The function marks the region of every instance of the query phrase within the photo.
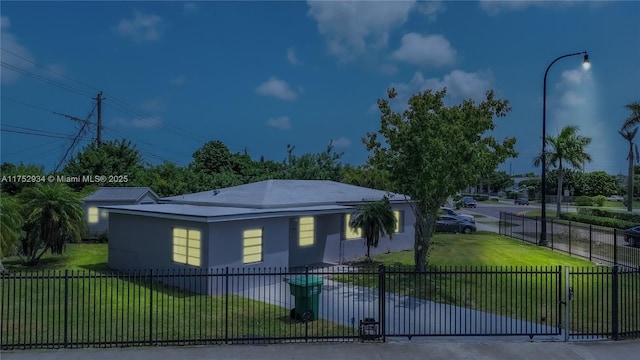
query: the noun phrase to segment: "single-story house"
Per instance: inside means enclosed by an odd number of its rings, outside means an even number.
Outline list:
[[[371,249],[372,254],[412,248],[414,243],[414,216],[407,196],[330,181],[308,180],[267,180],[259,182],[215,190],[163,198],[158,204],[109,206],[109,223],[108,266],[118,270],[172,269],[219,269],[228,267],[233,269],[290,268],[327,263],[335,264],[365,256],[366,246],[360,234],[349,229],[348,224],[349,218],[358,204],[388,196],[398,221],[396,231],[392,238],[384,237],[380,239],[378,247]]]
[[[102,187],[97,190],[83,199],[83,210],[88,231],[87,238],[93,238],[108,237],[108,231],[109,215],[107,210],[102,206],[119,205],[148,204],[153,204],[159,202],[159,196],[148,187]]]

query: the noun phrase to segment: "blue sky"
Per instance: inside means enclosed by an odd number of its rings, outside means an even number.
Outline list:
[[[574,124],[594,140],[589,148],[594,160],[585,170],[603,170],[613,174],[626,173],[626,144],[617,131],[628,114],[623,105],[640,99],[640,2],[537,1],[323,2],[1,2],[1,161],[42,164],[50,172],[63,158],[81,124],[55,112],[86,120],[93,109],[97,92],[104,91],[102,114],[105,140],[124,138],[132,141],[150,164],[167,160],[183,166],[190,162],[192,153],[208,140],[221,140],[234,152],[248,151],[251,156],[281,161],[286,156],[286,144],[294,145],[296,154],[323,151],[331,140],[346,162],[356,165],[366,162],[367,152],[360,140],[366,133],[379,129],[379,114],[374,103],[393,85],[404,100],[420,90],[448,87],[450,105],[466,98],[480,99],[488,88],[510,102],[513,109],[508,117],[496,119],[496,138],[517,137],[518,158],[507,161],[500,169],[517,173],[533,171],[532,158],[540,151],[542,126],[542,89],[544,70],[559,55],[587,50],[592,64],[590,71],[582,71],[580,55],[558,61],[549,72],[547,90],[547,133],[554,136],[563,125]],[[94,124],[81,136],[76,152],[95,136]]]

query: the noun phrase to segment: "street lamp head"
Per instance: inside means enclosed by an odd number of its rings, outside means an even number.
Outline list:
[[[590,68],[590,64],[588,56],[589,55],[585,53],[584,56],[583,65],[583,69],[585,70],[589,70]]]

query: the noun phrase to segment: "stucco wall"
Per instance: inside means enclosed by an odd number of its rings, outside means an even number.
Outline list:
[[[110,213],[109,229],[110,237],[108,245],[108,266],[117,270],[140,269],[193,269],[194,267],[172,262],[172,236],[174,227],[178,227],[197,230],[201,230],[201,267],[206,268],[209,248],[208,241],[208,227],[206,223],[164,219],[144,216]]]
[[[346,240],[344,237],[344,230],[346,226],[343,214],[340,220],[340,233],[337,235],[332,235],[327,238],[327,245],[325,253],[325,262],[334,263],[341,263],[358,259],[366,256],[366,247],[364,239],[358,239]],[[400,232],[393,235],[392,239],[386,236],[381,238],[377,248],[371,248],[371,255],[375,255],[392,251],[405,250],[412,249],[414,244],[414,231],[415,217],[409,204],[404,203],[400,204],[393,204],[393,210],[400,210],[404,212],[404,225]]]

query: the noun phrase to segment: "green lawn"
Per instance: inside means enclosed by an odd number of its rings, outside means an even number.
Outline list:
[[[65,307],[67,312],[68,340],[77,344],[138,343],[177,344],[181,341],[194,343],[218,341],[227,338],[235,339],[272,337],[289,338],[353,336],[354,329],[322,319],[306,323],[289,319],[289,309],[231,294],[224,295],[224,286],[218,295],[204,295],[149,281],[145,277],[117,276],[107,268],[107,244],[83,244],[68,244],[63,256],[45,255],[39,265],[25,268],[15,257],[2,262],[12,275],[0,280],[0,301],[5,305],[0,313],[1,344],[62,343]],[[65,282],[65,270],[68,277]]]
[[[436,234],[431,243],[429,253],[429,265],[434,266],[570,266],[574,267],[593,266],[591,262],[546,249],[529,243],[516,240],[496,234],[484,233],[479,233],[470,235],[454,234]],[[399,265],[410,266],[414,265],[413,250],[379,255],[373,257],[375,262],[387,265]]]
[[[553,251],[549,249],[495,234],[478,233],[469,235],[455,234],[437,234],[433,239],[430,247],[428,272],[421,274],[393,271],[402,267],[411,269],[414,263],[412,250],[378,255],[373,257],[374,265],[386,264],[385,291],[498,314],[505,316],[554,326],[559,323],[564,323],[564,307],[559,305],[564,296],[564,286],[557,283],[557,278],[564,279],[564,266],[571,267],[572,283],[577,299],[572,304],[571,328],[586,333],[593,332],[610,331],[612,324],[609,316],[602,316],[602,310],[611,306],[611,279],[607,268],[601,268],[588,261]],[[379,287],[379,278],[375,275],[357,276],[335,276],[336,280],[374,288]],[[627,274],[620,277],[620,289],[638,289],[640,281],[637,275]],[[626,318],[638,317],[637,307],[627,306]]]

